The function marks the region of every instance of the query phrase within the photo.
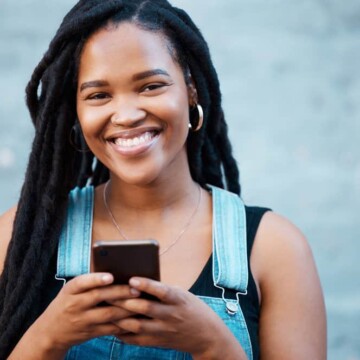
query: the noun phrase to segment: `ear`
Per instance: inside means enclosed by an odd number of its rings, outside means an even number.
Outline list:
[[[191,75],[190,74],[187,82],[188,94],[189,105],[190,107],[194,107],[198,102],[198,96],[194,81]]]

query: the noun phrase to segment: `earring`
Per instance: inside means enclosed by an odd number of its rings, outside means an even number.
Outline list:
[[[203,113],[203,109],[201,105],[200,104],[196,104],[193,109],[195,109],[196,108],[198,112],[198,120],[197,125],[195,129],[194,130],[190,121],[189,124],[188,126],[189,128],[192,132],[196,132],[200,130],[203,124],[204,117]]]
[[[69,142],[73,148],[77,151],[82,153],[86,153],[90,151],[90,149],[88,148],[78,123],[75,123],[72,127],[69,134]],[[85,143],[85,148],[84,146]]]

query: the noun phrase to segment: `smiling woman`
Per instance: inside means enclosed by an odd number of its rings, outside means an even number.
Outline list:
[[[142,186],[155,182],[160,183],[166,177],[176,178],[180,170],[190,178],[187,162],[186,141],[188,134],[189,106],[194,106],[196,102],[194,86],[190,85],[188,90],[181,67],[172,57],[168,50],[163,36],[144,30],[133,24],[127,22],[119,25],[110,25],[92,35],[86,43],[81,54],[78,78],[77,111],[81,128],[87,144],[103,165],[115,176],[111,183],[120,182]]]
[[[238,168],[232,154],[221,104],[219,85],[206,42],[187,14],[164,0],[81,0],[66,16],[42,61],[35,70],[27,88],[27,101],[36,132],[25,181],[18,205],[1,217],[0,262],[0,359],[19,359],[135,359],[256,359],[260,357],[268,359],[325,359],[325,314],[320,284],[310,249],[300,231],[285,219],[264,208],[245,206],[241,199]],[[133,276],[127,284],[115,284],[113,274],[96,272],[91,249],[97,240],[106,240],[113,244],[126,240],[156,239],[160,247],[161,281]]]

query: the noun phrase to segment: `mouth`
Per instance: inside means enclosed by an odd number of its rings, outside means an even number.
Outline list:
[[[146,132],[136,136],[132,137],[126,137],[128,138],[120,137],[113,138],[109,141],[111,141],[116,145],[123,147],[129,148],[144,144],[151,141],[154,138],[161,132],[157,131],[153,130],[154,131],[146,131]]]
[[[147,129],[139,130],[141,129],[134,131],[127,131],[116,134],[107,140],[117,152],[123,155],[136,155],[140,154],[144,152],[154,145],[157,141],[161,132],[161,129]]]

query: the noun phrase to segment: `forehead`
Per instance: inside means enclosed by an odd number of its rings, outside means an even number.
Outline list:
[[[174,60],[171,54],[168,41],[161,33],[142,29],[131,23],[122,23],[120,24],[100,29],[87,40],[83,48],[80,58],[80,64],[79,75],[89,72],[101,72],[111,67],[115,67],[119,72],[122,68],[125,71],[138,71],[140,67],[145,69],[161,67],[174,68],[181,68]]]

